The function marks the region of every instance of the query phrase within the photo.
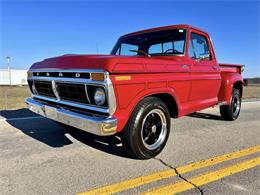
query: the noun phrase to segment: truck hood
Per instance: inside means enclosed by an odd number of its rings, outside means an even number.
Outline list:
[[[183,57],[175,56],[165,57],[167,56],[156,56],[151,57],[145,56],[128,56],[106,55],[74,55],[68,54],[70,55],[65,55],[46,59],[40,62],[35,63],[31,66],[30,70],[50,69],[52,70],[69,69],[81,69],[85,70],[87,69],[92,70],[99,69],[107,71],[111,73],[134,72],[158,71],[160,72],[169,71],[173,68],[174,70],[178,67],[171,65],[177,65],[182,64]]]

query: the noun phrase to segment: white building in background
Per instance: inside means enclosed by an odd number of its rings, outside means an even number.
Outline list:
[[[7,69],[0,69],[0,85],[27,85],[27,70],[25,70],[11,69],[10,71]]]

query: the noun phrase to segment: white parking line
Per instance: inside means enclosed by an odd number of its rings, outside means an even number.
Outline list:
[[[0,121],[8,121],[23,120],[34,119],[45,118],[41,116],[36,116],[34,117],[27,117],[13,118],[8,118],[10,119],[6,118],[0,118]]]

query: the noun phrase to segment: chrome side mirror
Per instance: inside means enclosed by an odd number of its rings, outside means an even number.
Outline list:
[[[199,56],[199,60],[210,60],[210,54],[203,54]]]

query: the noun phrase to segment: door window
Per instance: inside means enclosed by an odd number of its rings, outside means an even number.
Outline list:
[[[201,60],[211,60],[211,54],[210,56],[209,46],[207,40],[204,36],[193,33],[191,33],[190,43],[189,52],[189,57]]]

